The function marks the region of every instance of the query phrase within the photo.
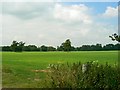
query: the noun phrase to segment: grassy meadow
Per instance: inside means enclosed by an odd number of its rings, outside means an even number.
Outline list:
[[[44,72],[39,72],[37,73],[33,71],[37,70],[46,70],[49,65],[49,64],[66,63],[80,62],[84,63],[88,61],[95,61],[101,64],[105,64],[107,62],[111,65],[117,64],[118,62],[118,51],[81,51],[79,52],[21,52],[23,53],[17,52],[2,52],[2,74],[3,82],[2,80],[3,87],[20,88],[27,88],[42,87],[43,84],[45,84],[41,81],[45,79],[46,73]]]

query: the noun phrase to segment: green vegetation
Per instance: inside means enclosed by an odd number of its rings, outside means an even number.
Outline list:
[[[111,35],[113,36],[108,36],[114,41],[120,42],[120,35],[118,35],[115,33],[113,34]]]
[[[44,83],[43,80],[44,80],[46,76],[47,68],[49,65],[50,64],[57,64],[70,63],[79,62],[84,63],[90,61],[98,61],[99,64],[105,64],[107,61],[112,67],[113,65],[118,63],[118,51],[86,51],[82,51],[80,52],[21,52],[23,53],[17,52],[2,52],[2,60],[3,69],[2,67],[3,81],[3,87],[14,87],[18,88],[29,87],[33,88],[36,87],[43,87]]]
[[[68,38],[66,41],[62,43],[61,47],[62,47],[64,51],[71,51],[71,42]]]
[[[101,65],[95,62],[88,62],[84,64],[81,64],[79,61],[78,63],[68,64],[57,64],[48,66],[50,67],[48,74],[48,76],[45,83],[45,87],[54,88],[108,88],[116,90],[120,90],[120,70],[117,65],[113,67],[109,65],[106,62],[106,65]]]
[[[67,40],[63,42],[60,46],[56,46],[58,47],[56,48],[52,46],[46,46],[44,45],[40,46],[32,45],[28,45],[26,46],[24,42],[20,41],[21,42],[15,41],[13,41],[11,45],[12,46],[1,46],[0,48],[3,48],[1,49],[0,50],[5,51],[19,52],[26,51],[37,51],[41,52],[52,51],[106,51],[110,50],[108,51],[113,50],[120,50],[120,45],[119,43],[115,44],[108,44],[104,45],[96,43],[98,44],[94,45],[84,45],[77,47],[71,45],[71,43],[70,39],[67,39]],[[112,40],[120,40],[118,38],[120,37],[118,36],[117,35],[118,34],[113,34],[116,35],[115,37],[115,38],[112,36],[108,36],[112,38]]]
[[[25,43],[24,44],[21,40],[21,42],[13,41],[10,48],[11,48],[12,51],[17,52],[21,52],[23,48]]]

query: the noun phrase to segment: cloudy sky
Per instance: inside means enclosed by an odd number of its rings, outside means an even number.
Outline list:
[[[10,45],[13,40],[22,41],[26,42],[26,44],[34,44],[40,46],[44,44],[44,45],[48,45],[57,46],[67,39],[71,39],[72,45],[76,46],[80,46],[84,44],[90,44],[102,43],[100,44],[117,43],[110,40],[109,35],[114,34],[112,33],[118,32],[118,21],[117,23],[118,17],[118,3],[116,2],[89,2],[84,3],[76,2],[57,2],[59,3],[51,2],[3,2],[2,5],[2,13],[0,13],[0,17],[2,17],[2,34],[0,34],[0,38],[2,35],[2,45]]]

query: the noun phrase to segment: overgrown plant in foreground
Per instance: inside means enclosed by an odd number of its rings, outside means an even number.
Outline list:
[[[120,70],[117,65],[113,66],[111,66],[106,63],[106,65],[101,65],[95,62],[88,62],[84,64],[82,64],[79,62],[80,63],[67,64],[69,63],[65,64],[53,64],[49,66],[51,72],[49,72],[47,78],[45,82],[45,87],[54,88],[112,88],[116,90],[120,90]]]

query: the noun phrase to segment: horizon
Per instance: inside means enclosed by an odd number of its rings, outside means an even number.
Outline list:
[[[113,41],[117,43],[111,43],[103,44],[99,43],[91,44],[84,44],[76,46],[73,45],[71,41],[71,46],[76,47],[82,47],[84,45],[90,45],[88,46],[94,45],[101,44],[102,47],[107,45],[111,44],[115,45],[120,43],[116,41]],[[44,46],[58,48],[56,47],[63,45],[61,44],[65,42],[63,42],[59,45],[55,46],[51,45],[47,45],[43,44],[39,45],[31,44],[27,44],[23,41],[21,42],[25,43],[24,47],[25,46],[34,45],[38,47]],[[12,43],[11,41],[11,44],[7,45],[0,45],[0,47],[5,47],[3,46],[7,47],[5,46],[11,46]],[[18,41],[16,42],[20,42],[22,41]]]

